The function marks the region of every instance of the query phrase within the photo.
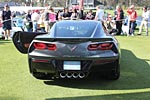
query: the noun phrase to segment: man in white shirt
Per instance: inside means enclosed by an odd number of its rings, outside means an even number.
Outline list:
[[[143,7],[143,11],[142,18],[143,18],[140,26],[138,35],[141,35],[142,29],[144,24],[146,30],[146,34],[148,37],[148,23],[149,15],[149,11],[147,11],[147,7]]]
[[[95,20],[102,21],[104,21],[104,11],[99,7],[101,6],[96,6],[96,11]]]
[[[37,32],[38,24],[38,22],[40,18],[40,14],[37,13],[40,11],[36,10],[35,10],[33,14],[31,15],[31,19],[33,23],[33,32]]]

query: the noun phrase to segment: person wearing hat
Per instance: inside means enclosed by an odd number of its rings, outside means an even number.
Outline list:
[[[135,24],[136,26],[137,13],[134,6],[135,5],[131,5],[128,9],[127,11],[129,20],[129,35],[134,36]]]
[[[143,18],[140,26],[138,35],[141,35],[142,30],[143,26],[145,26],[146,32],[147,37],[148,35],[148,26],[149,12],[147,10],[147,6],[145,6],[144,8],[143,6],[143,11],[142,18]]]
[[[10,36],[10,30],[12,29],[11,24],[11,10],[10,12],[9,7],[7,3],[4,7],[4,10],[2,12],[2,18],[3,28],[4,32],[5,40],[10,40],[11,39]]]

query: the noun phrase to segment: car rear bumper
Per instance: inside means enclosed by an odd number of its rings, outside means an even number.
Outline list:
[[[35,72],[49,73],[56,74],[56,75],[61,72],[85,72],[96,71],[111,70],[113,66],[107,66],[112,63],[113,63],[117,60],[119,60],[119,55],[115,55],[117,56],[105,57],[90,57],[86,58],[82,57],[62,57],[64,58],[58,57],[45,57],[33,56],[29,56],[29,63],[30,71],[31,73],[37,71]],[[79,61],[80,63],[80,68],[81,66],[80,70],[65,70],[64,67],[64,61]],[[96,70],[93,70],[94,69]]]

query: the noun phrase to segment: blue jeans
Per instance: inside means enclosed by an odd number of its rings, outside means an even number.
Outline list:
[[[32,32],[32,28],[26,28],[27,32]]]
[[[46,32],[44,27],[41,27],[41,32]]]
[[[33,32],[37,32],[38,24],[37,22],[33,22]]]
[[[130,21],[130,22],[129,26],[130,24],[129,29],[129,34],[132,35],[133,34],[134,36],[135,25],[136,27],[136,21]]]

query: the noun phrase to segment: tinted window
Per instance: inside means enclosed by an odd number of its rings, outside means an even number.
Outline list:
[[[92,22],[91,20],[91,22],[79,21],[70,21],[66,22],[68,21],[65,22],[57,23],[55,30],[55,36],[58,37],[91,37],[97,26],[97,23],[96,22]]]

